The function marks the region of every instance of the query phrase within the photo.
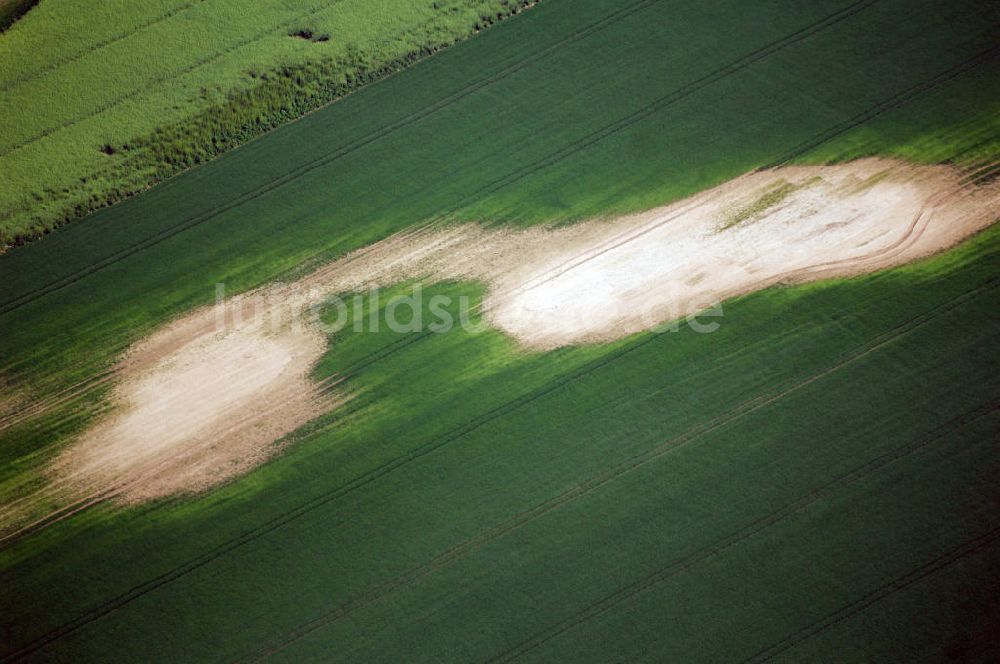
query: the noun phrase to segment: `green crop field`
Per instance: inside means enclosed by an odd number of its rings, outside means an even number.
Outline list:
[[[504,0],[329,0],[298,4],[268,0],[252,4],[230,0],[159,0],[130,4],[126,12],[120,4],[49,0],[30,11],[0,38],[0,168],[5,174],[0,190],[0,246],[33,238],[59,224],[116,201],[182,169],[198,164],[270,128],[485,27],[485,22],[529,4]]]
[[[1000,617],[1000,453],[1000,228],[992,227],[944,254],[867,276],[766,290],[725,302],[718,332],[642,333],[611,343],[529,352],[498,331],[437,334],[337,331],[312,374],[353,397],[291,434],[285,452],[247,475],[207,493],[132,506],[103,503],[0,544],[0,611],[3,661],[791,661],[997,661]],[[1000,152],[1000,7],[980,0],[761,1],[547,0],[534,8],[188,172],[0,257],[0,402],[16,404],[0,422],[0,506],[44,485],[49,461],[109,407],[106,374],[126,347],[177,315],[213,301],[220,282],[232,293],[297,275],[409,227],[474,220],[500,225],[560,224],[645,209],[682,198],[760,167],[881,155],[952,166],[988,180]],[[483,284],[448,280],[427,291],[481,301]],[[269,10],[292,21],[297,11],[275,2]],[[46,0],[0,38],[14,37]],[[86,113],[84,101],[51,112]],[[32,416],[30,403],[54,405]]]

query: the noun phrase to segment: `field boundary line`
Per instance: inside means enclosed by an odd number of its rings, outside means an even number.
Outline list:
[[[442,220],[468,204],[472,199],[493,193],[555,163],[628,127],[658,111],[661,107],[675,103],[705,87],[734,73],[790,45],[801,41],[856,14],[881,0],[859,0],[853,4],[782,38],[760,47],[656,100],[645,107],[595,131],[543,158],[490,183],[462,199],[458,203],[433,217]],[[70,284],[83,277],[163,240],[272,191],[331,161],[325,157],[308,165],[274,180],[263,187],[245,194],[246,200],[235,199],[196,222],[179,225],[153,237],[50,285],[24,295],[0,306],[0,317],[32,300],[23,301],[40,290],[42,295]]]
[[[661,0],[640,0],[635,3],[616,13],[605,17],[591,25],[488,77],[472,83],[434,103],[374,131],[358,139],[349,142],[329,153],[297,167],[208,211],[188,218],[179,224],[165,229],[130,247],[125,248],[74,273],[16,297],[0,305],[0,316],[21,307],[50,292],[58,290],[136,253],[260,197],[316,169],[356,151],[457,102],[540,61],[563,46],[588,36],[614,22]],[[377,81],[358,91],[367,90],[381,81]]]

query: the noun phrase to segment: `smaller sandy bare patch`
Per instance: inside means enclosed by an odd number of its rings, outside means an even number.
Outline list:
[[[77,483],[81,488],[114,487],[117,499],[132,502],[175,494],[198,492],[246,472],[278,451],[271,444],[330,407],[329,401],[321,397],[307,373],[325,349],[325,337],[290,317],[282,321],[251,318],[247,324],[220,325],[219,310],[211,307],[179,321],[136,346],[121,367],[120,382],[114,390],[118,408],[57,459],[55,466],[56,482]]]

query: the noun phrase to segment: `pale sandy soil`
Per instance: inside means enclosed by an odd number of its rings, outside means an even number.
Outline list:
[[[490,287],[483,305],[486,320],[530,349],[545,350],[565,345],[608,341],[695,313],[729,298],[773,285],[859,274],[908,262],[951,246],[1000,218],[1000,186],[962,187],[958,174],[945,167],[921,167],[870,159],[832,167],[793,167],[750,174],[678,203],[624,218],[592,221],[558,229],[488,229],[476,224],[413,231],[390,238],[331,263],[294,284],[274,286],[192,313],[136,345],[117,371],[116,409],[54,461],[52,486],[79,496],[108,495],[130,502],[205,489],[250,470],[276,452],[274,442],[332,405],[307,374],[325,349],[325,337],[305,321],[304,311],[332,295],[410,280],[474,279]]]
[[[704,310],[729,298],[773,285],[852,275],[898,265],[944,250],[1000,218],[1000,188],[995,183],[984,187],[961,187],[959,175],[947,167],[921,167],[868,158],[839,166],[786,168],[749,174],[681,202],[628,217],[583,223],[559,229],[489,230],[474,224],[390,239],[314,274],[304,281],[325,290],[348,290],[363,285],[384,285],[410,278],[482,280],[491,287],[483,305],[488,322],[531,348],[542,350],[573,344],[608,341]]]
[[[197,492],[246,472],[278,451],[272,443],[332,406],[331,398],[321,396],[307,373],[326,348],[323,335],[287,316],[282,320],[254,315],[241,324],[221,323],[216,308],[207,308],[173,324],[134,347],[120,366],[115,412],[95,426],[55,461],[53,485],[73,486],[91,492],[108,488],[119,501],[134,502],[175,494]],[[282,312],[280,301],[259,299],[257,304]]]

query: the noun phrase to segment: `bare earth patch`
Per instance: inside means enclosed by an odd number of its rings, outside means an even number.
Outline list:
[[[328,296],[411,280],[474,279],[490,286],[483,307],[486,320],[532,350],[612,340],[700,311],[727,298],[774,285],[853,275],[898,265],[944,250],[1000,218],[1000,185],[964,186],[958,173],[946,167],[920,167],[871,158],[838,166],[785,168],[752,173],[672,205],[619,219],[597,220],[563,228],[491,229],[475,224],[409,231],[345,256],[292,284],[263,289],[187,315],[135,346],[117,370],[116,409],[55,460],[51,490],[73,497],[108,496],[129,502],[203,490],[245,473],[277,452],[274,442],[329,408],[333,398],[323,397],[308,373],[325,349],[325,337],[308,324],[304,313]]]
[[[330,400],[321,397],[307,373],[326,347],[323,335],[291,319],[250,317],[245,325],[218,319],[219,309],[209,307],[177,322],[134,347],[120,368],[121,380],[115,391],[116,413],[99,423],[55,461],[56,482],[69,482],[91,491],[113,486],[116,499],[129,502],[200,491],[247,472],[277,451],[273,443],[330,407]],[[265,303],[280,311],[277,303]]]
[[[946,167],[913,166],[880,159],[867,159],[837,166],[784,168],[752,173],[674,204],[619,219],[592,221],[558,229],[492,230],[473,224],[391,238],[316,272],[305,280],[327,291],[347,290],[366,277],[368,286],[382,286],[410,278],[482,280],[491,286],[483,307],[488,321],[532,349],[546,350],[565,345],[609,341],[693,314],[729,298],[773,285],[855,275],[902,264],[941,251],[993,223],[1000,215],[1000,185],[963,186],[958,172]],[[330,274],[348,268],[355,281]]]

